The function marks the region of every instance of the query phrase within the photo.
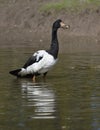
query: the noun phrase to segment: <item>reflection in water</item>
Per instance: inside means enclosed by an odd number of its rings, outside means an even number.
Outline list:
[[[55,118],[55,95],[53,90],[51,89],[49,89],[48,84],[40,83],[39,83],[23,82],[21,88],[22,86],[22,96],[23,98],[27,98],[28,99],[27,104],[23,104],[29,106],[33,106],[35,109],[33,115],[31,115],[31,118],[38,119],[48,119]]]

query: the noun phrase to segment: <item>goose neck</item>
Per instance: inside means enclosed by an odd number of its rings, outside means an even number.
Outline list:
[[[57,35],[57,29],[52,29],[52,43],[57,42],[58,42]]]

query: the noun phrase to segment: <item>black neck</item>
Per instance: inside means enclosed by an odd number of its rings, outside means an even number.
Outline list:
[[[56,59],[58,55],[59,47],[57,36],[57,29],[56,28],[52,28],[52,39],[50,49],[48,52],[52,55],[53,55],[55,59]]]

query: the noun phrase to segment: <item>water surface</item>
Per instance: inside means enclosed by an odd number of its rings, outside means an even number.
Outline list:
[[[5,47],[0,49],[0,89],[0,130],[64,130],[100,130],[100,53],[72,53],[68,54],[68,53],[59,55],[59,60],[56,66],[48,74],[45,83],[42,78],[38,76],[36,83],[32,83],[32,79],[17,79],[9,74],[8,72],[13,69],[20,68],[32,53],[33,49],[29,47],[15,48],[7,48]]]

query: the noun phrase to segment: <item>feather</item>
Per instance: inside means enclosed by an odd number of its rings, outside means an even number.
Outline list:
[[[43,57],[40,55],[39,54],[37,51],[35,54],[34,52],[34,56],[33,54],[24,65],[23,68],[25,68],[25,69],[29,66],[35,63],[35,62],[39,62]]]
[[[14,70],[9,72],[9,73],[15,76],[18,76],[18,74],[21,70],[22,69],[18,69]]]

